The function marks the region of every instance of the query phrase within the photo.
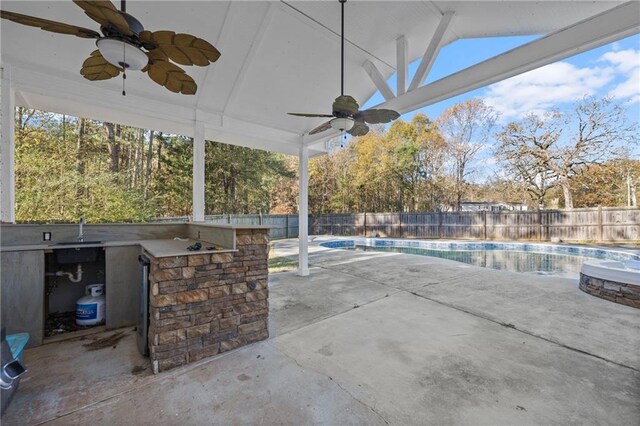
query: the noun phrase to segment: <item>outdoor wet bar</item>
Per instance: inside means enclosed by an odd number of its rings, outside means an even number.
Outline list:
[[[154,373],[268,338],[268,276],[269,228],[265,226],[192,223],[156,223],[152,224],[92,224],[88,225],[54,224],[25,225],[7,224],[2,225],[1,263],[2,273],[2,322],[8,333],[29,332],[29,347],[84,336],[97,332],[131,327],[125,333],[136,334],[139,352],[150,357]],[[95,317],[85,319],[78,314],[81,302],[95,305]],[[94,308],[82,305],[84,310]],[[94,287],[91,294],[85,292]]]
[[[268,338],[268,275],[267,262],[269,247],[267,229],[236,229],[235,251],[221,253],[202,253],[176,249],[175,244],[163,242],[147,246],[145,252],[150,260],[149,283],[150,287],[149,304],[150,319],[148,338],[150,356],[154,374],[162,371]]]

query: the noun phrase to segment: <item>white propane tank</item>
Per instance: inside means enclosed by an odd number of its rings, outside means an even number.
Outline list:
[[[87,326],[95,325],[105,322],[105,307],[104,284],[92,284],[85,287],[85,296],[79,299],[76,304],[76,325]]]

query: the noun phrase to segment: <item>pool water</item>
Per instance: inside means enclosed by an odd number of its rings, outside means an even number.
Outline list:
[[[429,256],[452,260],[472,265],[500,270],[541,275],[552,275],[570,278],[579,278],[580,269],[583,262],[590,258],[582,256],[546,253],[526,252],[495,250],[455,251],[399,247],[372,247],[359,245],[347,249],[362,251],[372,251],[393,252]]]
[[[590,259],[606,259],[619,261],[640,260],[640,255],[623,251],[585,246],[577,246],[537,243],[485,242],[445,241],[366,238],[356,238],[352,239],[337,239],[320,243],[322,247],[352,250],[391,252],[437,257],[477,266],[506,271],[541,275],[550,275],[578,279],[583,262]]]

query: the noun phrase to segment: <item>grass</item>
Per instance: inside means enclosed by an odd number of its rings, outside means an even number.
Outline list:
[[[298,267],[298,261],[285,257],[273,257],[268,259],[268,263],[269,273],[273,273],[294,270]]]

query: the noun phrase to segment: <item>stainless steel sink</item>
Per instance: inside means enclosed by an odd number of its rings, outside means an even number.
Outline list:
[[[72,242],[62,242],[49,245],[56,250],[54,250],[57,262],[60,264],[66,264],[90,262],[97,260],[100,251],[103,247],[95,247],[98,245],[102,245],[103,241],[74,241]],[[91,245],[94,247],[86,247]]]

